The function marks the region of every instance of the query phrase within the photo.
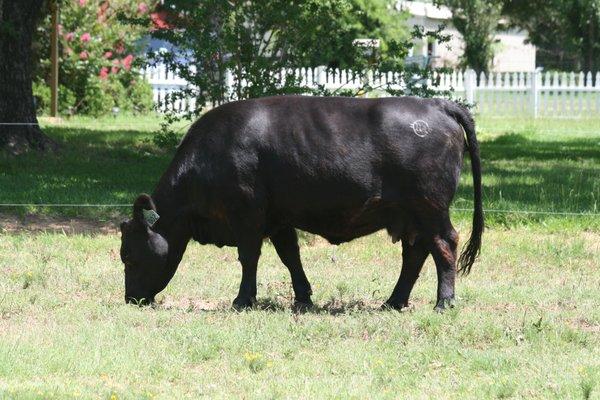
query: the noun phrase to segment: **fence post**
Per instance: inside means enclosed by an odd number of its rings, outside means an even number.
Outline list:
[[[472,69],[466,69],[464,78],[465,98],[466,102],[470,105],[474,104],[475,95],[476,81],[476,72]]]
[[[540,78],[541,78],[539,69],[535,69],[531,75],[531,83],[530,87],[531,95],[530,93],[531,100],[532,114],[534,118],[538,118],[539,104],[539,94]]]
[[[318,85],[322,85],[325,86],[326,82],[326,76],[327,70],[326,72],[327,67],[325,66],[317,66],[314,72],[314,84],[318,86]]]
[[[235,97],[235,93],[236,93],[234,86],[235,83],[234,80],[233,74],[230,69],[226,69],[225,72],[225,88],[224,97],[226,103],[230,98],[231,98]]]

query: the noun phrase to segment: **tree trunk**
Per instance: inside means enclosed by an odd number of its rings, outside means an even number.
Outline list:
[[[39,15],[42,8],[43,0],[0,0],[0,149],[4,149],[13,154],[19,154],[31,149],[38,150],[54,150],[58,145],[43,133],[38,125],[32,91],[32,43],[33,35],[36,29]]]

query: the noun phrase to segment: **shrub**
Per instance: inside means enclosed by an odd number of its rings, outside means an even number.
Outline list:
[[[38,79],[33,82],[33,93],[36,103],[36,108],[39,113],[46,114],[50,112],[51,102],[51,94],[49,85]],[[74,93],[67,87],[63,85],[59,85],[59,93],[58,104],[59,112],[63,114],[68,114],[72,108],[74,108],[76,104],[76,98]]]
[[[79,0],[61,2],[61,24],[59,28],[60,65],[59,78],[64,100],[61,112],[67,111],[70,107],[74,107],[76,112],[96,116],[110,113],[112,107],[116,106],[126,111],[138,110],[143,113],[151,110],[152,95],[151,90],[142,83],[136,87],[130,87],[132,82],[140,82],[136,60],[140,51],[140,38],[149,32],[147,27],[128,23],[126,18],[140,18],[150,13],[155,0],[150,0],[146,3],[130,0]],[[45,98],[49,98],[49,91],[41,87],[44,81],[48,81],[50,74],[50,62],[48,58],[50,45],[49,40],[51,28],[50,19],[48,15],[39,28],[36,48],[42,57],[36,70],[37,80],[36,94],[46,105]],[[39,111],[49,111],[43,105]]]
[[[128,99],[130,99],[133,111],[140,113],[146,113],[151,111],[154,109],[153,94],[151,85],[144,79],[139,79],[131,81],[128,87]]]

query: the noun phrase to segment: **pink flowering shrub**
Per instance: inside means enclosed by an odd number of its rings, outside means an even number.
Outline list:
[[[73,94],[71,104],[63,105],[60,109],[70,109],[71,112],[98,115],[108,112],[115,106],[125,111],[149,111],[152,107],[152,94],[148,84],[139,75],[139,70],[136,66],[136,59],[142,56],[138,47],[139,39],[147,35],[150,27],[128,24],[121,16],[136,18],[148,15],[154,8],[158,0],[147,0],[143,2],[131,0],[66,0],[61,3],[60,66],[59,77],[60,85]],[[50,74],[49,63],[49,54],[50,20],[47,16],[41,25],[38,41],[40,45],[39,55],[43,56],[36,71],[36,82],[48,82]]]
[[[91,39],[91,35],[87,32],[86,32],[81,35],[80,40],[84,43],[86,43],[90,41]]]

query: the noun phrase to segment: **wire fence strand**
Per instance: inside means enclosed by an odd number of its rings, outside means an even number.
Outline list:
[[[110,204],[69,203],[0,203],[0,207],[10,208],[11,207],[28,207],[69,208],[67,207],[76,208],[103,208],[132,207],[132,204],[124,204],[120,203]],[[588,211],[579,212],[561,211],[526,210],[491,209],[484,209],[484,213],[513,214],[540,215],[580,216],[600,216],[600,213]],[[474,210],[470,208],[457,208],[451,207],[450,211],[471,212]]]
[[[55,208],[63,207],[61,208],[68,207],[76,208],[83,207],[109,208],[112,207],[132,207],[132,204],[82,204],[60,203],[0,203],[0,207],[57,207]]]

